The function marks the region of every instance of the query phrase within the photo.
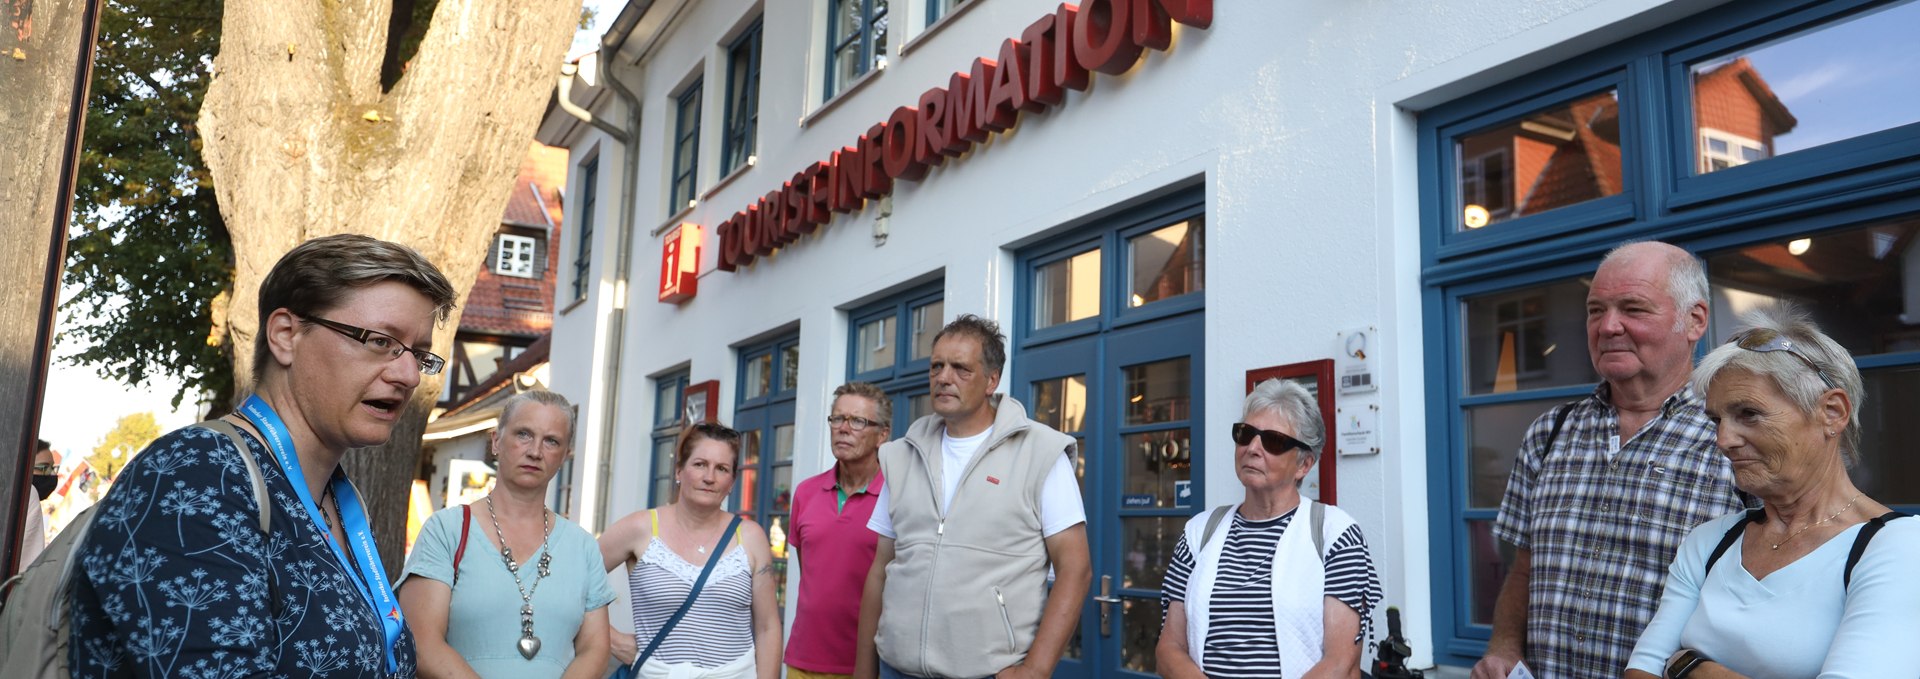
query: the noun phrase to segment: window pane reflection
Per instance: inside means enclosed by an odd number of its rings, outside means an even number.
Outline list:
[[[1466,409],[1466,424],[1470,446],[1468,489],[1468,508],[1498,508],[1525,431],[1534,420],[1551,408],[1573,399],[1567,398],[1545,399],[1477,406]]]
[[[1039,267],[1034,272],[1034,329],[1038,330],[1094,316],[1100,313],[1100,281],[1101,263],[1099,250],[1090,251]]]
[[[1795,302],[1811,314],[1822,330],[1856,356],[1920,350],[1920,215],[1912,215],[1863,228],[1798,239],[1758,244],[1709,256],[1707,262],[1712,288],[1715,345],[1723,343],[1738,329],[1741,313],[1782,300]]]
[[[916,421],[932,413],[931,406],[931,398],[930,394],[918,394],[908,398],[908,408],[910,421]]]
[[[1474,624],[1491,624],[1496,599],[1515,556],[1515,550],[1511,545],[1494,537],[1492,533],[1492,520],[1471,520],[1467,522],[1468,542],[1467,553],[1470,571],[1470,622]]]
[[[1128,305],[1134,307],[1200,290],[1204,288],[1204,217],[1197,217],[1129,239],[1127,248],[1130,285]]]
[[[1162,627],[1164,612],[1157,600],[1125,597],[1118,623],[1122,641],[1122,664],[1125,669],[1137,672],[1152,673],[1156,671],[1157,658],[1156,646]]]
[[[1586,347],[1585,305],[1590,279],[1575,278],[1519,289],[1466,298],[1467,388],[1470,394],[1501,393],[1598,381]]]
[[[794,426],[790,424],[776,426],[774,431],[775,437],[775,447],[773,461],[777,463],[790,462],[793,458],[794,432]]]
[[[1461,210],[1457,229],[1468,230],[1613,195],[1622,191],[1622,162],[1619,144],[1619,116],[1617,92],[1608,90],[1545,109],[1496,127],[1458,138],[1455,145],[1457,199]]]
[[[911,326],[910,331],[910,338],[913,348],[911,359],[920,359],[930,357],[934,338],[943,326],[944,302],[941,300],[914,307],[910,311]]]
[[[892,367],[895,361],[896,346],[895,320],[894,316],[887,316],[860,325],[857,333],[856,372],[863,373],[879,369]]]
[[[745,366],[742,389],[742,399],[748,399],[762,397],[768,394],[771,388],[772,358],[771,353],[750,358],[745,362]]]
[[[790,392],[796,389],[797,383],[798,362],[800,355],[800,350],[798,344],[793,344],[782,349],[781,371],[782,373],[780,390],[784,392]]]
[[[742,513],[751,515],[757,507],[756,494],[759,470],[761,443],[761,430],[753,429],[741,432],[741,452],[737,477],[732,493],[735,500],[735,509]]]
[[[1149,424],[1185,420],[1190,416],[1191,400],[1190,357],[1182,357],[1175,359],[1127,367],[1124,371],[1126,399],[1125,425]]]
[[[1190,481],[1192,473],[1189,429],[1181,429],[1133,434],[1123,437],[1122,447],[1125,469],[1123,507],[1128,509],[1169,508],[1176,506],[1176,481]]]
[[[1061,432],[1072,434],[1082,431],[1087,402],[1085,378],[1082,374],[1034,382],[1034,420]]]
[[[1913,414],[1920,411],[1920,365],[1864,371],[1865,393],[1861,407],[1861,462],[1850,471],[1856,486],[1869,497],[1888,505],[1920,505],[1920,459],[1910,453],[1920,448],[1920,425],[1915,424]]]
[[[791,509],[792,469],[791,465],[782,465],[772,468],[773,490],[772,509],[777,512],[786,512]]]
[[[1908,93],[1913,91],[1915,62],[1910,37],[1920,32],[1920,3],[1909,2],[1854,16],[1739,53],[1725,55],[1692,65],[1696,146],[1695,173],[1706,173],[1920,121],[1920,108]]]
[[[1122,519],[1125,550],[1121,586],[1126,588],[1156,590],[1161,588],[1165,569],[1170,562],[1175,548],[1182,536],[1188,518],[1184,517],[1131,517]]]
[[[654,444],[652,468],[654,472],[650,502],[656,505],[665,504],[673,500],[673,484],[675,468],[674,456],[676,451],[677,438],[669,437],[655,440]]]

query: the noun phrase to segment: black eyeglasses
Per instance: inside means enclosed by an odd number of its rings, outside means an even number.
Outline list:
[[[853,432],[861,432],[871,427],[881,426],[881,422],[857,416],[845,415],[830,415],[826,420],[830,428],[845,425]]]
[[[398,359],[401,355],[411,353],[417,359],[421,373],[427,375],[438,375],[445,366],[445,359],[428,351],[409,347],[390,335],[314,316],[305,316],[306,320],[322,326],[361,343],[371,351],[385,356],[387,360]]]
[[[1265,452],[1271,455],[1279,455],[1297,448],[1305,452],[1312,452],[1312,448],[1294,437],[1280,432],[1257,428],[1242,422],[1232,425],[1232,440],[1239,445],[1246,445],[1258,437]]]
[[[1794,357],[1814,371],[1829,389],[1837,388],[1826,372],[1807,356],[1796,349],[1792,341],[1774,329],[1768,328],[1753,328],[1735,335],[1729,342],[1743,349],[1760,353],[1783,352]]]

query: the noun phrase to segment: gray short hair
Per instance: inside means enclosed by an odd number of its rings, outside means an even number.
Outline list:
[[[1304,460],[1316,460],[1324,445],[1325,428],[1320,409],[1316,398],[1297,382],[1276,378],[1258,383],[1244,400],[1243,419],[1259,412],[1267,412],[1284,418],[1295,430],[1295,438],[1312,449],[1300,451]]]
[[[437,320],[444,322],[453,310],[457,294],[451,283],[431,262],[410,247],[357,234],[342,234],[311,239],[293,248],[280,259],[262,281],[258,297],[258,323],[253,361],[254,380],[258,380],[272,360],[266,331],[268,320],[274,311],[283,308],[303,318],[335,309],[350,292],[388,280],[398,280],[417,290],[434,304]]]
[[[1823,333],[1804,310],[1790,303],[1778,303],[1743,314],[1741,332],[1752,330],[1771,330],[1791,341],[1795,351],[1809,360],[1849,397],[1852,409],[1840,443],[1844,460],[1849,468],[1859,462],[1860,415],[1865,397],[1862,378],[1850,353],[1841,345]],[[1813,414],[1819,406],[1819,399],[1829,388],[1820,376],[1794,356],[1781,351],[1765,352],[1746,350],[1731,342],[1717,347],[1701,360],[1691,375],[1693,389],[1704,397],[1715,376],[1726,370],[1743,370],[1769,379],[1805,414]]]
[[[504,402],[498,422],[497,429],[504,430],[512,420],[515,414],[522,406],[530,404],[546,405],[558,408],[567,415],[567,436],[563,447],[570,452],[574,445],[577,428],[573,406],[567,398],[559,393],[543,389],[534,389],[513,395]]]
[[[1706,303],[1710,293],[1710,286],[1703,267],[1698,258],[1678,247],[1659,241],[1628,241],[1617,246],[1608,252],[1601,262],[1602,267],[1620,257],[1628,255],[1628,250],[1640,250],[1649,245],[1658,246],[1665,256],[1668,276],[1664,287],[1675,306],[1677,312],[1675,332],[1684,331],[1687,311],[1697,304]]]

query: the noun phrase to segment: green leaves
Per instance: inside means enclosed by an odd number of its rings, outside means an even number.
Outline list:
[[[219,43],[222,2],[185,0],[109,0],[103,12],[69,243],[61,333],[88,347],[62,360],[99,367],[107,375],[137,388],[157,374],[182,379],[183,391],[173,396],[176,407],[187,393],[205,391],[224,401],[232,392],[232,369],[222,336],[212,335],[214,299],[230,288],[233,265],[231,246],[200,151],[195,122]]]

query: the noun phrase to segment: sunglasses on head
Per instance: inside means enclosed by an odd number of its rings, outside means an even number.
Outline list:
[[[1825,385],[1830,389],[1837,388],[1825,371],[1807,356],[1796,349],[1792,341],[1774,329],[1768,328],[1753,328],[1734,335],[1729,342],[1745,350],[1761,353],[1784,352],[1794,357],[1814,371]]]
[[[1246,445],[1258,437],[1265,452],[1271,455],[1279,455],[1297,448],[1304,452],[1311,452],[1312,448],[1294,437],[1276,431],[1260,429],[1243,422],[1232,425],[1232,440],[1239,445]]]

